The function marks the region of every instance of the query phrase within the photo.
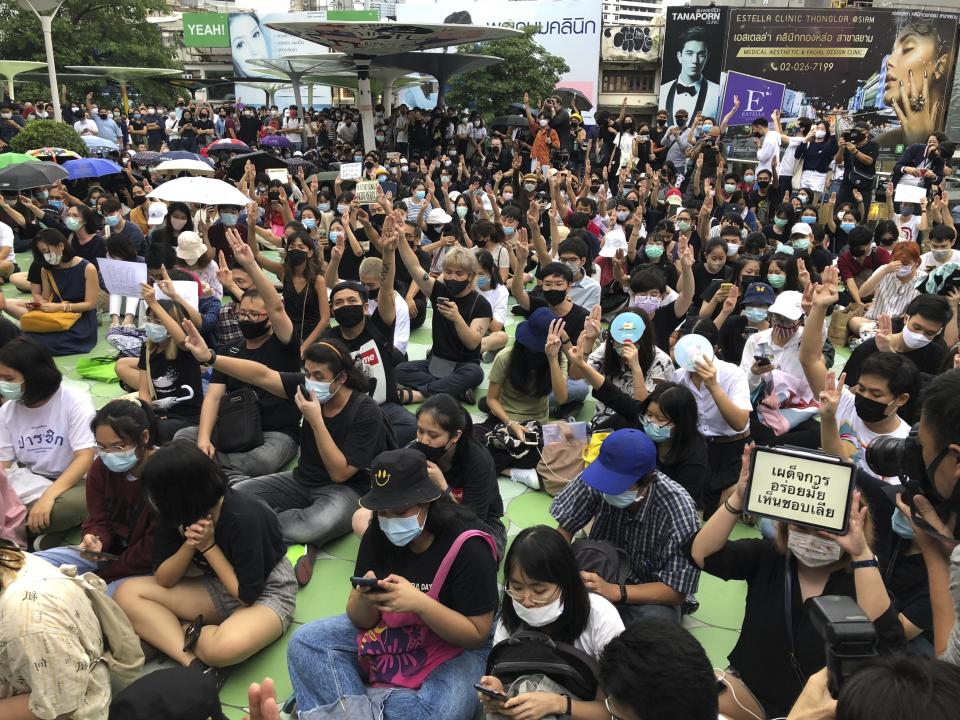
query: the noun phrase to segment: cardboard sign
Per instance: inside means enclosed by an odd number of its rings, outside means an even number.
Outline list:
[[[744,510],[748,513],[840,534],[846,534],[852,494],[855,486],[855,468],[853,464],[816,451],[783,447],[777,448],[756,447],[751,464],[751,472]]]
[[[190,280],[176,281],[172,281],[175,290],[182,300],[193,308],[198,309],[199,293],[199,287],[196,281]],[[155,293],[157,300],[171,299],[167,295],[162,292],[159,287],[155,286]]]
[[[362,163],[356,162],[354,163],[347,163],[341,164],[339,176],[341,180],[355,180],[360,178],[362,174]]]
[[[376,181],[362,181],[357,183],[354,193],[359,204],[366,205],[377,202],[378,196],[378,187],[379,183]]]

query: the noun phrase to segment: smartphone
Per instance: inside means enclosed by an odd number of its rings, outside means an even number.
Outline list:
[[[728,292],[732,289],[733,285],[733,284],[729,282],[723,282],[720,286],[719,290]]]
[[[530,431],[524,432],[524,436],[523,443],[529,445],[533,445],[535,446],[539,444],[539,439],[537,433]]]
[[[301,393],[307,401],[312,401],[313,397],[311,391],[307,387],[305,383],[301,383],[299,387]]]
[[[754,355],[756,363],[761,366],[765,366],[771,364],[771,359],[764,355],[758,356]]]
[[[79,544],[74,546],[68,546],[69,548],[77,551],[85,558],[95,562],[107,562],[117,560],[119,556],[117,555],[100,551],[95,551],[91,549],[82,547]]]
[[[504,694],[487,688],[476,682],[473,687],[482,694],[492,699],[504,702],[510,699]]]
[[[271,203],[275,202],[279,202],[280,197],[278,191],[270,190],[272,191],[268,191],[268,199]]]
[[[378,588],[378,578],[373,578],[353,576],[349,579],[354,588],[358,587]]]
[[[450,302],[449,298],[442,296],[438,296],[437,301],[438,304],[444,304]]]

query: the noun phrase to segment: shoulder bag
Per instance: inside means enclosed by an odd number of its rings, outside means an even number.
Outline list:
[[[81,316],[82,313],[62,311],[47,312],[42,310],[31,310],[24,314],[20,319],[21,328],[24,332],[41,333],[51,333],[69,331]],[[57,285],[51,273],[45,267],[41,272],[45,275],[59,302],[64,303]]]

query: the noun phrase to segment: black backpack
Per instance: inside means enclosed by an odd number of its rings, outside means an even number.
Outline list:
[[[580,570],[595,573],[608,582],[618,585],[625,584],[630,574],[630,565],[629,558],[625,550],[615,546],[607,541],[600,541],[581,538],[574,541],[571,548]]]
[[[556,641],[543,633],[535,631],[521,631],[495,645],[488,656],[485,674],[496,677],[506,686],[523,676],[535,674],[545,675],[581,700],[592,700],[596,698],[598,683],[598,663],[589,655],[571,645]]]

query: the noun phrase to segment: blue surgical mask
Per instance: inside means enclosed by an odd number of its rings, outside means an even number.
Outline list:
[[[20,400],[23,394],[23,384],[14,382],[4,381],[0,381],[0,394],[5,400],[12,401]]]
[[[302,223],[307,230],[311,230],[315,228],[317,224],[315,218],[302,218]]]
[[[767,320],[768,314],[768,310],[762,308],[748,307],[743,310],[743,314],[747,319],[751,323],[758,325]]]
[[[813,224],[816,222],[817,218],[812,216],[809,216],[805,215],[800,218],[801,222],[808,224]]]
[[[335,244],[338,242],[340,235],[340,231],[330,231],[328,234],[328,238],[331,243]]]
[[[490,278],[482,275],[478,275],[476,282],[479,289],[484,290],[488,288],[490,284]]]
[[[912,540],[916,537],[913,528],[908,518],[903,514],[899,508],[896,508],[893,513],[891,521],[891,528],[900,537],[908,540]]]
[[[161,323],[145,322],[144,329],[147,339],[154,343],[160,343],[165,341],[169,336],[167,329]]]
[[[602,493],[603,500],[612,506],[620,509],[624,509],[629,507],[638,501],[638,494],[636,489],[628,489],[622,493],[614,495]]]
[[[512,236],[515,232],[516,228],[509,226],[504,225],[503,228],[504,233],[506,237]]]
[[[641,420],[642,427],[646,435],[655,443],[661,443],[669,440],[672,434],[672,428],[668,426],[661,426],[651,421],[644,417]]]
[[[423,532],[423,527],[419,521],[419,512],[407,517],[391,518],[380,516],[378,517],[379,525],[382,531],[390,542],[399,547],[404,547],[417,538]]]
[[[767,274],[767,281],[770,285],[776,289],[781,289],[785,286],[786,280],[786,275],[780,274]]]
[[[415,192],[415,196],[417,200],[422,200],[424,199],[426,195],[426,191],[422,190],[418,190]]]
[[[330,211],[331,205],[330,203],[321,203],[318,205],[318,209],[322,212],[326,212]]]
[[[127,472],[137,464],[138,460],[135,447],[131,449],[118,452],[109,453],[98,450],[97,454],[103,463],[111,472],[120,473]]]
[[[233,227],[237,224],[239,219],[239,215],[235,213],[221,213],[220,218],[223,224],[228,227]]]
[[[853,230],[857,225],[853,222],[842,222],[840,225],[840,229],[848,233]]]
[[[332,383],[320,381],[315,381],[307,378],[304,383],[306,387],[321,405],[324,404],[332,398],[335,393],[330,390]]]
[[[810,246],[810,241],[805,239],[803,240],[793,240],[793,249],[797,251],[807,251]]]
[[[48,205],[53,209],[57,210],[61,210],[63,206],[63,201],[59,200],[49,200]]]
[[[338,204],[337,208],[337,212],[341,215],[346,215],[349,211],[349,206],[345,204]]]
[[[110,227],[116,227],[120,221],[120,217],[116,215],[110,215],[105,217],[105,223]]]

